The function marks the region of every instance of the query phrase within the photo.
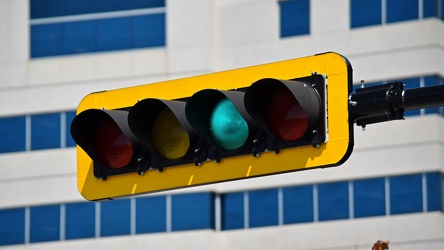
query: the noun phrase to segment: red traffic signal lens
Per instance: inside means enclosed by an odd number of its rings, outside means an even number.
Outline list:
[[[185,128],[184,129],[178,120],[170,109],[164,108],[157,116],[153,124],[152,135],[152,141],[155,148],[158,153],[165,158],[169,160],[178,160],[186,155],[190,146],[190,138]]]
[[[108,167],[112,169],[119,169],[124,167],[128,165],[132,158],[133,154],[133,147],[131,141],[125,135],[118,126],[111,118],[105,118],[101,123],[98,128],[97,133],[95,139],[95,149],[97,156],[101,162]]]
[[[283,88],[279,88],[271,97],[267,109],[266,119],[272,133],[279,138],[285,141],[293,141],[299,139],[306,133],[308,126],[308,118],[306,113],[289,89]]]
[[[232,102],[227,98],[222,98],[214,107],[210,115],[209,122],[210,130],[210,134],[215,143],[220,147],[225,150],[234,150],[239,148],[243,146],[248,138],[249,130],[247,123],[238,111]]]

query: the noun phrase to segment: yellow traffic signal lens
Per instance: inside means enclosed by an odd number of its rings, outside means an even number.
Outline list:
[[[152,138],[153,144],[157,152],[162,156],[167,159],[171,160],[175,160],[179,159],[184,156],[185,156],[190,146],[190,140],[189,136],[187,132],[181,125],[171,110],[164,108],[157,116],[154,122],[152,132]]]
[[[272,96],[268,105],[267,116],[267,121],[272,133],[279,138],[285,141],[293,141],[299,139],[306,133],[308,126],[308,118],[306,113],[289,89],[284,88],[280,88]]]
[[[209,123],[210,127],[210,134],[215,142],[218,146],[225,150],[234,150],[239,148],[243,146],[248,138],[249,130],[247,123],[240,114],[231,101],[227,98],[222,98],[215,106],[213,110],[210,115]]]
[[[132,158],[133,152],[133,147],[131,142],[125,135],[117,125],[116,123],[111,120],[111,118],[107,118],[101,122],[97,131],[95,145],[95,151],[99,159],[103,164],[112,169],[119,169],[124,167],[128,165]]]

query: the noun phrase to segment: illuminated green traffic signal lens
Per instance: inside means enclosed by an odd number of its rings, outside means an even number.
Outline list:
[[[234,150],[239,148],[243,146],[248,138],[249,132],[248,124],[243,118],[238,111],[231,101],[227,98],[222,98],[215,106],[210,115],[209,122],[210,130],[210,134],[215,143],[220,147],[225,150]]]
[[[103,164],[112,169],[119,169],[124,167],[128,165],[132,158],[133,154],[133,147],[131,141],[125,135],[115,122],[113,122],[111,118],[107,118],[100,123],[95,139],[95,149],[97,156]]]
[[[160,111],[153,123],[152,136],[152,141],[155,148],[158,153],[165,158],[169,160],[176,160],[181,158],[185,156],[190,146],[190,138],[187,132],[181,125],[176,117],[170,109],[165,108]]]
[[[308,118],[306,113],[294,96],[287,88],[279,88],[271,97],[267,109],[267,122],[272,133],[279,138],[285,141],[293,141],[299,139],[307,132],[308,124]]]

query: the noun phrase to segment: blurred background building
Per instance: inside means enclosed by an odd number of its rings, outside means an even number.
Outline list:
[[[369,249],[377,239],[390,240],[392,249],[444,249],[443,183],[444,161],[444,124],[442,107],[406,112],[406,120],[370,125],[365,131],[355,126],[355,149],[349,160],[340,167],[285,174],[110,201],[86,202],[76,190],[76,149],[69,130],[78,103],[89,93],[312,55],[328,51],[335,51],[347,57],[353,65],[355,88],[365,79],[366,86],[401,80],[408,88],[444,84],[444,0],[436,0],[130,0],[0,0],[0,249],[291,249]]]

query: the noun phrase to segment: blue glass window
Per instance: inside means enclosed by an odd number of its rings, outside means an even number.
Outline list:
[[[397,214],[419,212],[423,211],[422,202],[422,176],[419,174],[410,175],[398,176],[390,177],[390,204],[391,214]]]
[[[25,151],[26,149],[26,116],[17,116],[15,117],[8,117],[0,118],[0,153],[8,152]]]
[[[130,216],[130,199],[123,199],[121,200],[117,200],[102,202],[101,205],[101,236],[108,236],[123,235],[130,234],[131,227]]]
[[[63,2],[59,4],[60,8],[58,9],[53,9],[52,12],[54,16],[59,16],[76,15],[93,13],[100,12],[99,10],[101,2],[103,3],[110,2],[115,2],[113,1],[108,1],[110,0],[105,1],[95,0],[63,0],[65,1],[60,1],[58,2]],[[121,1],[123,5],[126,2],[132,2],[130,1]],[[51,2],[55,0],[43,0],[45,1],[49,1]],[[33,2],[37,0],[33,0],[32,0]],[[32,13],[32,8],[31,11]]]
[[[172,196],[172,230],[175,231],[183,230],[204,229],[214,229],[214,195],[211,193],[193,193],[191,194],[184,194],[176,195]]]
[[[419,13],[418,8],[419,7],[418,0],[386,0],[387,6],[386,8],[387,12],[386,17],[387,15],[387,23],[397,22],[402,21],[418,19],[419,18],[418,13]]]
[[[61,140],[60,138],[61,134],[61,128],[60,113],[51,113],[47,114],[31,115],[31,149],[34,150],[39,149],[60,148],[60,144]]]
[[[23,244],[25,240],[25,208],[16,208],[14,209],[6,209],[0,210],[0,246],[6,245],[17,244]]]
[[[166,231],[166,196],[154,196],[152,197],[145,197],[136,199],[136,233],[143,233],[162,232]]]
[[[286,224],[295,223],[310,222],[314,222],[313,205],[313,185],[308,185],[306,186],[299,186],[283,188],[283,212],[284,210],[283,223]]]
[[[443,0],[423,0],[423,16],[424,18],[435,17],[440,18],[439,13],[439,6],[440,6],[439,2]],[[441,6],[443,6],[442,4],[441,2]]]
[[[49,24],[31,25],[31,57],[39,57],[74,54],[119,50],[149,47],[165,46],[166,42],[166,28],[165,13],[156,14],[93,20]]]
[[[65,126],[66,132],[66,147],[72,147],[76,146],[76,144],[73,139],[71,135],[71,131],[70,130],[71,124],[73,120],[76,115],[76,112],[74,111],[68,111],[70,112],[66,112],[66,117],[65,115],[66,121],[66,128]]]
[[[30,242],[32,243],[36,242],[53,241],[60,239],[60,205],[49,205],[47,206],[43,206],[31,207],[30,212]]]
[[[76,203],[66,204],[65,209],[66,211],[65,236],[66,239],[71,239],[90,238],[95,237],[95,203],[81,202],[83,203]]]
[[[54,24],[36,25],[31,25],[30,29],[31,37],[31,58],[38,57],[49,56],[53,56],[62,54],[63,37],[62,36],[63,24],[59,23]]]
[[[279,1],[280,13],[280,37],[285,37],[301,35],[310,34],[310,4],[309,0],[290,0],[288,1]]]
[[[30,15],[31,19],[38,18],[45,18],[50,17],[59,16],[63,15],[63,3],[66,1],[48,0],[30,0]]]
[[[93,52],[97,51],[97,43],[96,39],[97,27],[97,21],[87,21],[69,22],[61,24],[63,31],[61,32],[61,36],[58,41],[61,47],[60,50],[60,54],[75,54]],[[59,30],[55,32],[60,32]]]
[[[440,2],[438,3],[441,3],[437,6],[440,6],[439,15],[438,17],[442,20],[444,21],[444,0],[439,0]]]
[[[153,47],[164,46],[166,43],[166,18],[165,14],[152,14],[154,15],[136,16],[132,18],[133,25],[132,26],[131,43],[131,47],[134,48]]]
[[[382,15],[381,0],[351,0],[350,4],[351,28],[363,27],[364,26],[377,25],[382,23]]]
[[[336,182],[332,183],[326,183],[318,185],[318,201],[319,221],[331,220],[344,219],[349,218],[349,203],[348,182]]]
[[[249,210],[249,227],[257,227],[277,225],[279,223],[278,210],[278,189],[268,189],[264,190],[248,191]]]
[[[357,180],[353,182],[354,192],[353,191],[354,199],[354,216],[357,218],[361,217],[376,216],[386,215],[385,206],[386,208],[385,199],[385,178],[375,178],[373,179]]]
[[[130,18],[126,17],[121,18],[103,19],[97,21],[97,51],[106,51],[124,49],[131,48],[130,34],[131,26]]]
[[[53,0],[30,0],[30,9],[31,25],[30,29],[31,39],[31,58],[98,52],[151,47],[166,46],[166,25],[165,0],[134,0],[130,1],[112,0],[103,1],[99,0],[67,0],[63,1]],[[135,16],[133,12],[120,12],[119,17],[109,17],[96,13],[108,13],[118,11],[127,11],[129,10],[142,10],[140,14]],[[70,20],[53,17],[65,17],[70,16]]]
[[[443,211],[443,206],[442,208],[443,202],[443,177],[441,173],[427,173],[426,175],[427,187],[427,211]]]
[[[131,1],[113,0],[108,0],[104,1],[100,0],[66,0],[62,1],[58,0],[31,0],[30,10],[31,14],[31,19],[42,18],[71,15],[76,15],[85,14],[127,10],[157,7],[165,7],[165,0],[135,0]]]
[[[244,228],[244,192],[237,192],[235,193],[228,193],[221,196],[221,214],[222,220],[221,224],[222,230],[226,230],[239,229]]]

